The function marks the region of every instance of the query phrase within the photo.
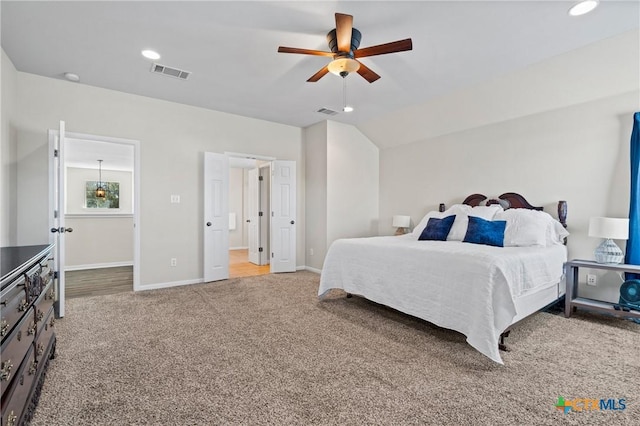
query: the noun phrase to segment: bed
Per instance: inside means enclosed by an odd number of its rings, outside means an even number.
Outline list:
[[[506,193],[496,198],[489,198],[481,194],[472,194],[460,204],[447,209],[441,204],[438,212],[429,212],[411,233],[399,236],[342,239],[334,241],[328,251],[323,267],[318,294],[322,298],[332,289],[343,289],[349,297],[353,294],[463,334],[470,345],[495,362],[502,364],[499,347],[512,325],[564,296],[564,265],[567,259],[566,242],[566,201],[558,204],[558,221],[530,204],[518,193]],[[477,223],[495,225],[503,230],[502,247],[483,243],[473,243],[472,233]],[[419,239],[445,222],[453,222],[435,239]]]

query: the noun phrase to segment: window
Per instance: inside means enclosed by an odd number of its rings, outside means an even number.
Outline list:
[[[96,191],[98,183],[97,181],[86,181],[85,190],[85,208],[110,209],[119,209],[119,182],[101,182],[106,192],[105,198],[96,198]]]

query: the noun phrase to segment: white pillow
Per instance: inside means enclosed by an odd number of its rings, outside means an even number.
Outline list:
[[[552,222],[553,222],[547,229],[547,246],[556,245],[564,245],[564,241],[570,234],[559,221],[553,219]]]
[[[504,220],[507,222],[505,230],[504,241],[504,247],[547,246],[558,244],[563,244],[564,238],[569,234],[559,222],[546,212],[519,208],[514,208],[496,214],[494,220]]]
[[[504,247],[547,246],[547,230],[553,217],[544,212],[519,208],[514,208],[496,214],[496,220],[506,220],[506,226],[504,236]]]

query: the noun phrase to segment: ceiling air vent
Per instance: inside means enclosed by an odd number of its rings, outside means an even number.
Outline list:
[[[154,73],[158,73],[177,78],[184,80],[188,79],[191,73],[191,72],[174,68],[159,64],[153,63],[150,71]]]
[[[317,112],[322,113],[328,115],[336,115],[339,113],[335,111],[327,108],[322,108],[317,111]]]

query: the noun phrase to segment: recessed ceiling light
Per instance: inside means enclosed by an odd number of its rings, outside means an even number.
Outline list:
[[[571,16],[580,16],[588,13],[595,9],[598,6],[599,2],[598,0],[584,0],[578,3],[577,3],[570,8],[568,12]]]
[[[80,77],[76,74],[70,72],[66,72],[64,75],[65,78],[70,81],[74,82],[78,82],[80,79]]]
[[[156,60],[160,58],[160,55],[156,52],[152,50],[144,50],[141,52],[144,57],[145,57],[152,60]]]
[[[344,106],[343,109],[344,112],[351,112],[355,109],[353,107],[349,106]]]

